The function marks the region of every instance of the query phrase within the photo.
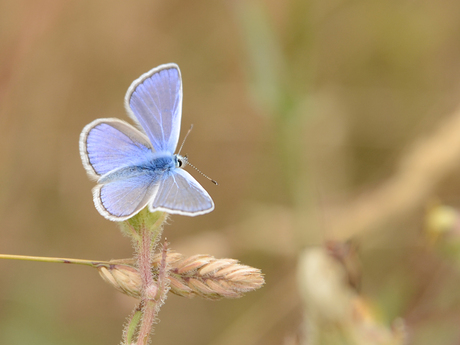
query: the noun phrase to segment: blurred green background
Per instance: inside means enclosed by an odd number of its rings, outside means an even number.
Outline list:
[[[173,249],[187,255],[201,253],[234,258],[265,272],[266,286],[240,299],[214,302],[170,296],[161,310],[153,344],[260,344],[357,344],[340,336],[344,332],[339,319],[324,327],[342,339],[314,338],[309,327],[322,330],[321,322],[314,322],[297,281],[298,254],[305,248],[321,248],[325,240],[356,241],[358,247],[361,282],[358,296],[371,306],[369,320],[391,333],[391,324],[398,316],[404,319],[408,344],[458,344],[460,337],[460,274],[455,255],[447,256],[423,233],[426,207],[436,199],[457,207],[460,203],[460,147],[453,122],[460,97],[460,2],[452,0],[426,1],[343,1],[339,0],[239,1],[66,1],[0,0],[0,253],[68,257],[99,260],[130,257],[133,249],[114,224],[100,216],[94,207],[90,190],[94,185],[85,174],[78,151],[79,134],[85,125],[99,117],[115,117],[128,120],[123,108],[123,96],[132,81],[155,66],[172,61],[180,65],[184,91],[182,136],[192,123],[194,128],[183,150],[194,165],[220,183],[217,187],[190,170],[216,201],[213,213],[194,218],[173,216],[164,232]],[[40,263],[0,261],[0,344],[16,345],[31,344],[119,344],[124,321],[137,302],[109,287],[91,268]],[[391,344],[370,339],[367,344]]]

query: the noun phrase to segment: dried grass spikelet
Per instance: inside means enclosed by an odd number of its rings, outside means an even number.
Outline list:
[[[362,295],[356,287],[359,286],[360,266],[354,243],[327,242],[326,246],[305,248],[300,254],[297,272],[297,277],[300,296],[303,301],[305,317],[303,326],[309,339],[303,339],[302,344],[313,343],[318,344],[333,343],[361,345],[401,345],[406,344],[406,331],[404,321],[400,319],[395,320],[391,327],[380,320],[379,312],[373,307],[373,303]]]
[[[190,298],[197,296],[207,299],[214,300],[225,298],[237,298],[242,297],[244,293],[258,289],[264,284],[264,279],[260,270],[249,266],[239,264],[237,260],[231,259],[217,259],[209,255],[196,255],[189,257],[185,257],[181,254],[174,252],[168,252],[167,256],[168,278],[170,282],[170,291],[177,295]],[[139,299],[141,295],[141,278],[135,265],[135,261],[131,259],[124,260],[112,260],[113,265],[109,267],[100,267],[99,272],[103,279],[121,292]],[[161,259],[161,253],[153,257],[152,269],[154,277],[158,277],[158,269]]]

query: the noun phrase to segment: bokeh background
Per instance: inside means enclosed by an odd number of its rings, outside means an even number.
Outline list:
[[[214,302],[170,296],[161,310],[153,344],[244,344],[457,344],[460,340],[460,262],[456,245],[460,182],[460,2],[452,0],[422,1],[265,0],[225,1],[102,1],[0,0],[0,253],[68,257],[99,260],[131,257],[131,242],[122,236],[115,223],[103,219],[94,208],[90,191],[94,184],[85,175],[78,151],[79,134],[86,124],[101,116],[128,119],[123,108],[123,97],[132,80],[155,66],[175,61],[182,70],[184,93],[182,134],[194,123],[194,129],[183,148],[194,165],[220,183],[217,187],[190,170],[214,198],[216,208],[212,213],[195,218],[172,216],[164,233],[175,250],[187,255],[201,253],[234,258],[264,271],[266,286],[240,299]],[[0,265],[0,344],[16,345],[33,344],[119,344],[125,319],[137,302],[104,284],[95,270],[85,267],[1,260]]]

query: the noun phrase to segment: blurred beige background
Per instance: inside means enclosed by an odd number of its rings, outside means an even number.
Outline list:
[[[460,275],[455,263],[428,250],[422,233],[425,206],[435,198],[456,207],[459,203],[460,187],[459,166],[451,155],[442,164],[430,161],[441,152],[455,153],[460,145],[448,141],[427,154],[416,144],[436,135],[438,129],[454,115],[460,100],[460,3],[452,0],[430,1],[261,1],[64,1],[0,0],[0,253],[68,257],[99,260],[132,256],[130,241],[122,236],[116,224],[101,217],[94,207],[90,191],[94,183],[88,180],[80,160],[77,143],[83,126],[99,117],[115,117],[128,120],[123,108],[123,96],[132,81],[155,66],[175,61],[182,70],[184,94],[182,136],[193,122],[194,128],[183,150],[194,165],[220,183],[217,187],[190,170],[216,201],[213,213],[195,218],[172,216],[164,233],[173,248],[187,255],[202,253],[234,258],[264,271],[267,286],[240,299],[214,302],[170,296],[161,310],[153,344],[297,344],[305,315],[296,286],[297,257],[302,248],[320,245],[327,239],[358,241],[363,278],[361,294],[371,299],[383,326],[388,328],[396,317],[405,318],[410,344],[459,343]],[[119,344],[125,319],[137,302],[111,289],[91,268],[44,263],[0,261],[0,344]],[[390,185],[395,191],[385,195],[388,184],[401,170],[400,161],[420,148],[421,168],[435,166],[437,171],[419,183]],[[416,181],[417,169],[412,169],[407,181]]]

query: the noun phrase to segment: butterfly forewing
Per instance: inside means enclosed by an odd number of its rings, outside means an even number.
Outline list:
[[[125,105],[130,116],[137,122],[138,122],[150,140],[153,146],[157,152],[166,152],[173,154],[176,148],[179,137],[182,107],[182,85],[180,71],[177,65],[173,64],[166,64],[158,67],[148,72],[132,83],[125,97]]]
[[[130,125],[123,121],[116,119],[99,119],[94,121],[85,127],[81,135],[80,142],[80,152],[83,163],[89,175],[96,178],[121,167],[125,166],[138,164],[144,161],[153,155],[153,149],[146,136]]]
[[[151,211],[158,210],[162,210],[171,213],[193,216],[211,212],[214,208],[214,204],[211,198],[204,188],[187,172],[178,168],[163,175],[160,181],[159,189],[154,198],[149,205]]]

